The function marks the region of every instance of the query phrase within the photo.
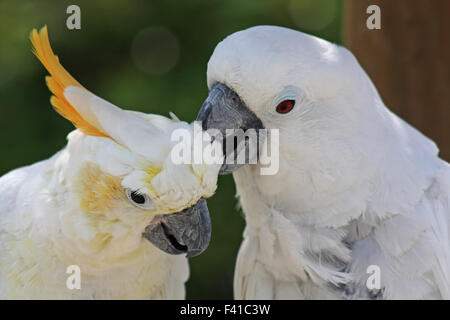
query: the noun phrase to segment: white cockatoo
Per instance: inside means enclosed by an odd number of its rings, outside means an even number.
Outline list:
[[[171,159],[171,151],[175,144],[171,139],[171,133],[178,128],[192,134],[192,126],[188,123],[172,120],[161,116],[123,110],[85,90],[60,64],[50,46],[46,26],[39,32],[32,30],[31,37],[35,54],[51,75],[46,80],[52,94],[51,103],[60,114],[72,122],[78,129],[68,134],[68,145],[49,159],[11,172],[0,178],[0,298],[51,299],[183,299],[185,295],[185,283],[189,276],[188,257],[201,253],[208,245],[211,232],[209,213],[204,199],[214,194],[220,165],[175,164]]]
[[[262,128],[279,130],[279,168],[275,175],[261,175],[262,164],[248,165],[223,165],[222,173],[233,171],[238,196],[246,218],[244,237],[237,259],[234,282],[235,298],[243,299],[450,299],[450,165],[439,158],[436,144],[387,109],[371,81],[352,54],[344,48],[313,36],[285,28],[272,26],[257,26],[231,35],[218,44],[208,64],[207,80],[210,93],[196,120],[203,121],[203,128],[216,130]],[[269,134],[267,144],[275,143]]]

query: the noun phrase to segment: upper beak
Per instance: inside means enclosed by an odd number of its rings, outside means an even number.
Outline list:
[[[181,254],[186,253],[189,258],[200,254],[208,247],[211,235],[211,222],[205,198],[201,198],[196,204],[182,211],[173,214],[157,215],[145,229],[143,236],[147,239],[154,245],[163,251],[170,254]]]
[[[201,121],[203,130],[214,129],[218,129],[223,137],[223,144],[225,157],[225,161],[220,170],[221,175],[233,172],[243,165],[243,163],[230,163],[227,159],[232,151],[234,156],[237,152],[246,151],[237,149],[236,145],[233,150],[225,150],[226,143],[226,139],[235,139],[235,135],[230,135],[230,130],[242,129],[244,132],[250,129],[255,129],[257,137],[259,137],[259,130],[264,128],[262,122],[244,103],[237,93],[224,84],[220,83],[216,83],[212,87],[207,98],[199,111],[196,121]]]

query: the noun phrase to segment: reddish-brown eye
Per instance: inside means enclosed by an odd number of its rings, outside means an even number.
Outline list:
[[[293,100],[284,100],[276,107],[276,111],[281,114],[284,114],[290,112],[293,108],[295,104],[295,101]]]

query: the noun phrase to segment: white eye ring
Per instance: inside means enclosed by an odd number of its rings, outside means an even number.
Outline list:
[[[149,210],[155,209],[155,206],[154,206],[152,201],[148,195],[143,193],[139,193],[138,191],[134,191],[130,189],[126,189],[126,193],[127,197],[132,204],[142,209]]]

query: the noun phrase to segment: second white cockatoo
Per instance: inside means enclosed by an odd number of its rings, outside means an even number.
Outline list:
[[[244,239],[237,258],[234,282],[235,298],[243,299],[450,299],[450,165],[439,158],[435,143],[394,114],[385,106],[372,82],[352,54],[347,49],[316,37],[282,27],[259,26],[232,34],[218,44],[208,64],[207,80],[210,93],[198,116],[205,130],[214,128],[226,135],[227,128],[279,130],[279,170],[274,174],[261,174],[261,162],[253,165],[225,164],[221,173],[232,172],[246,220]],[[269,134],[266,143],[275,143]]]
[[[186,283],[189,274],[188,257],[198,255],[208,246],[211,232],[210,218],[205,199],[215,192],[219,165],[189,164],[178,164],[172,161],[171,151],[175,144],[170,137],[174,130],[181,129],[191,135],[193,130],[190,124],[155,115],[123,110],[96,96],[81,86],[61,65],[51,49],[46,27],[39,32],[33,30],[31,38],[36,56],[50,73],[46,83],[53,94],[50,102],[61,115],[72,122],[77,129],[69,134],[67,146],[49,159],[32,165],[14,170],[0,178],[0,298],[17,299],[184,299]]]

